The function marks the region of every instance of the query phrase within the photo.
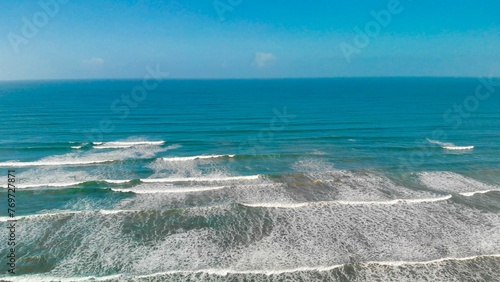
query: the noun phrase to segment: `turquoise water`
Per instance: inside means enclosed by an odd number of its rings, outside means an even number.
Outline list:
[[[7,207],[7,169],[16,170],[17,264],[15,276],[5,274],[2,279],[44,281],[99,277],[104,280],[147,281],[362,281],[370,280],[397,281],[459,280],[498,281],[500,260],[500,88],[486,79],[428,78],[353,78],[343,79],[227,80],[165,80],[144,91],[143,80],[0,82],[0,166],[5,176],[1,197]],[[2,244],[1,253],[7,253],[7,244]],[[4,212],[1,225],[8,219]]]

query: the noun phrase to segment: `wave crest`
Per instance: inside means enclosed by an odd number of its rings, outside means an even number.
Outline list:
[[[442,148],[446,150],[470,150],[474,149],[474,146],[458,146],[452,143],[437,141],[438,140],[427,139],[427,141],[433,144],[439,145]]]

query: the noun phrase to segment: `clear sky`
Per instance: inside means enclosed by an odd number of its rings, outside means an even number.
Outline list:
[[[500,76],[500,0],[471,1],[467,0],[319,0],[315,1],[291,0],[186,0],[182,1],[158,0],[51,0],[32,1],[24,0],[8,1],[0,1],[0,80],[33,79],[141,78],[145,76],[147,66],[158,67],[172,78],[256,78],[370,76]]]

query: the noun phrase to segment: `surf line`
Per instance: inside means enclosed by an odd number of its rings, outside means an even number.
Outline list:
[[[341,200],[337,201],[322,201],[316,202],[294,203],[264,203],[250,204],[243,203],[242,205],[250,207],[276,208],[300,208],[312,206],[337,205],[387,205],[408,204],[429,203],[450,200],[452,197],[452,195],[447,195],[447,196],[435,198],[417,199],[399,199],[384,201],[345,201]]]
[[[360,201],[327,201],[319,202],[297,203],[240,203],[240,205],[252,208],[285,208],[283,209],[302,208],[312,206],[341,205],[388,205],[407,204],[430,203],[434,202],[445,201],[452,198],[452,195],[448,195],[444,197],[424,199],[411,199],[403,200],[399,199],[387,201],[368,201],[364,202]],[[63,211],[54,213],[36,214],[21,216],[17,217],[20,219],[30,219],[46,217],[59,216],[78,214],[100,214],[105,215],[125,213],[147,212],[156,211],[154,210],[83,210],[81,211]],[[209,209],[220,207],[226,207],[229,205],[215,205],[216,206],[182,208],[186,210]],[[10,219],[7,217],[0,217],[0,222],[6,222]],[[127,191],[123,190],[118,192],[130,192],[137,193],[137,191]]]
[[[12,281],[55,281],[104,281],[112,279],[131,278],[151,278],[179,274],[184,274],[188,275],[195,274],[205,274],[219,276],[225,276],[233,274],[238,275],[238,274],[243,275],[247,274],[252,275],[263,275],[268,276],[301,272],[325,272],[344,267],[352,264],[337,264],[339,265],[304,267],[300,267],[289,269],[257,270],[216,269],[182,270],[177,270],[167,271],[143,275],[113,275],[97,277],[96,276],[80,277],[61,277],[34,275],[29,275],[13,277]],[[459,258],[454,258],[450,257],[437,259],[428,261],[378,261],[361,262],[356,264],[366,267],[370,265],[389,266],[395,267],[405,265],[423,265],[447,262],[472,260],[480,258],[500,258],[500,254],[491,254],[489,255],[481,255]]]
[[[145,278],[173,274],[180,274],[184,273],[188,274],[203,273],[221,276],[225,276],[229,274],[263,274],[267,276],[298,272],[311,271],[325,272],[344,267],[353,264],[337,264],[339,265],[310,267],[300,267],[291,269],[263,270],[243,270],[221,269],[206,269],[190,271],[178,270],[180,271],[172,271],[140,276],[136,276],[136,278]],[[500,254],[493,254],[489,255],[480,255],[461,258],[455,258],[451,257],[443,258],[427,261],[378,261],[360,262],[359,265],[366,266],[372,265],[389,266],[414,265],[424,265],[436,263],[440,263],[450,261],[464,261],[487,257],[500,258]]]
[[[105,215],[111,214],[126,213],[132,213],[136,212],[149,211],[147,210],[83,210],[81,211],[64,211],[52,213],[36,214],[26,215],[16,217],[19,219],[30,219],[47,217],[60,216],[70,215],[83,214],[95,215],[97,213]],[[9,222],[9,217],[0,217],[0,222]]]
[[[492,192],[500,192],[500,189],[492,189],[488,190],[484,190],[469,192],[463,192],[458,194],[464,196],[469,197],[473,196],[477,194],[484,194]]]

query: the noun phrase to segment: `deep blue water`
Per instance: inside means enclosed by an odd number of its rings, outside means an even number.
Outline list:
[[[500,266],[500,197],[500,87],[487,79],[443,78],[340,78],[336,79],[228,80],[167,80],[154,83],[155,88],[141,92],[143,80],[0,82],[0,169],[15,169],[18,224],[18,279],[97,277],[117,278],[112,275],[129,275],[133,281],[155,277],[163,281],[247,281],[279,281],[287,277],[294,280],[361,281],[382,277],[386,281],[419,280],[484,279],[489,282],[500,278],[491,268]],[[380,263],[406,261],[403,267]],[[460,261],[439,261],[444,258],[468,258]],[[7,197],[5,176],[1,199]]]

